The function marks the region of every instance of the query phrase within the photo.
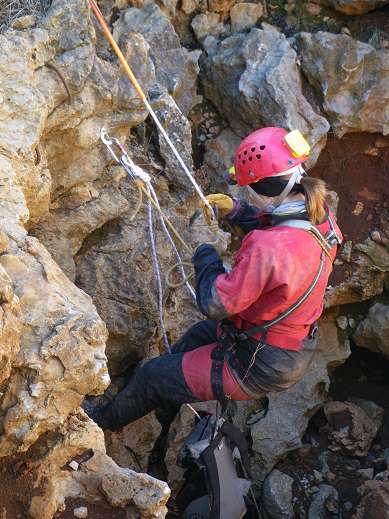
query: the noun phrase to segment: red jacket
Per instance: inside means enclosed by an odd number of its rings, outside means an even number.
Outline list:
[[[270,226],[250,231],[243,240],[241,247],[236,256],[233,268],[229,273],[219,269],[221,262],[215,250],[210,254],[209,246],[201,246],[196,252],[194,259],[197,285],[197,299],[201,310],[209,317],[219,319],[227,317],[234,322],[237,328],[246,329],[263,323],[276,317],[297,301],[310,285],[318,270],[322,249],[313,236],[305,230],[281,225],[274,227]],[[278,324],[269,329],[266,342],[273,346],[295,350],[300,349],[303,340],[309,333],[310,325],[316,321],[322,313],[324,295],[337,247],[333,246],[331,253],[332,261],[326,256],[324,269],[315,288],[306,301],[288,317]],[[317,226],[324,236],[330,229],[329,221]],[[204,256],[213,256],[213,262],[209,257],[208,268],[204,268]],[[341,237],[340,231],[335,223],[336,234]],[[199,255],[197,263],[195,256]],[[214,254],[218,257],[218,263]]]

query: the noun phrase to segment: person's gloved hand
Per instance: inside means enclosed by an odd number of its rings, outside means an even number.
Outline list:
[[[190,227],[190,231],[191,241],[193,249],[198,249],[196,248],[203,244],[209,244],[215,247],[215,248],[220,255],[227,251],[231,236],[230,233],[222,231],[218,226],[215,220],[210,226],[206,222],[204,214],[201,213],[193,222]]]
[[[220,217],[224,217],[225,216],[232,211],[234,203],[232,198],[227,195],[218,193],[205,196],[210,205],[217,208],[217,212]],[[210,213],[209,209],[204,202],[201,202],[201,206],[204,212],[205,216],[208,222],[212,219],[212,215]]]

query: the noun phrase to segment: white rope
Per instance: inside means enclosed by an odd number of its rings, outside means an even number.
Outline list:
[[[186,278],[186,274],[184,269],[182,265],[182,259],[177,248],[173,239],[168,229],[162,216],[158,213],[161,224],[167,238],[172,248],[180,266],[180,271],[184,279]],[[196,296],[195,292],[193,288],[187,280],[185,284],[193,300],[196,301]],[[150,183],[150,190],[156,204],[160,207],[159,201],[154,189]]]
[[[160,325],[163,336],[164,344],[168,354],[172,354],[171,346],[170,346],[164,322],[163,307],[163,293],[159,263],[156,249],[156,245],[153,224],[152,205],[149,200],[148,207],[149,235],[150,239],[152,260],[157,284],[158,294],[158,309]],[[185,404],[199,420],[201,418],[198,412],[188,403]],[[157,197],[150,183],[147,184],[148,192]],[[167,235],[169,235],[171,242],[176,250],[175,245],[166,227],[162,218],[161,220],[166,230]],[[155,197],[155,201],[159,204],[158,199]],[[178,250],[177,252],[179,257]]]
[[[153,221],[152,206],[150,200],[148,203],[148,213],[149,233],[151,253],[153,265],[154,272],[156,280],[158,294],[157,298],[158,302],[158,306],[159,320],[164,342],[165,347],[169,354],[171,354],[171,348],[169,343],[165,326],[164,322],[163,309],[163,291],[159,263],[156,249],[155,234],[154,235]],[[150,193],[150,186],[151,185],[147,184],[147,188]]]
[[[206,198],[203,192],[191,173],[181,157],[174,144],[166,132],[159,120],[153,109],[147,100],[148,99],[144,99],[144,103],[147,109],[154,121],[157,127],[163,136],[165,140],[169,146],[184,172],[194,187],[198,195],[201,199],[206,207],[210,210],[210,214],[214,216],[214,212],[212,207]]]
[[[171,347],[168,338],[164,321],[163,300],[163,292],[160,269],[156,248],[156,244],[153,221],[152,205],[150,199],[148,202],[148,216],[150,245],[153,267],[155,275],[158,293],[157,302],[160,326],[162,332],[164,345],[169,355],[172,354]],[[113,157],[126,171],[130,179],[141,178],[145,184],[147,191],[152,198],[160,210],[160,204],[157,195],[151,183],[151,177],[140,168],[134,164],[121,144],[115,139],[116,143],[122,152],[122,157],[118,158],[112,148],[112,141],[104,129],[101,130],[101,139],[108,149]],[[158,212],[159,217],[164,231],[179,262],[183,262],[163,218],[160,212]],[[196,300],[195,293],[190,284],[186,282],[187,287],[191,294],[194,300]],[[197,411],[189,404],[185,404],[195,415],[197,418],[201,418]],[[185,272],[182,266],[182,273],[185,278],[186,276]]]

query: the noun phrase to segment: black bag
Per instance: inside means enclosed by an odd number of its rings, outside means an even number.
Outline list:
[[[258,515],[252,502],[248,496],[251,484],[248,450],[246,440],[242,432],[232,424],[222,419],[216,420],[214,416],[208,415],[199,420],[195,428],[186,441],[179,454],[178,464],[187,469],[185,475],[185,482],[176,499],[176,503],[181,511],[183,519],[226,519],[257,518]]]

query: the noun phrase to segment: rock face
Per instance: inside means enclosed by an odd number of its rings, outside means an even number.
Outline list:
[[[313,87],[319,92],[322,99],[324,112],[339,137],[348,132],[378,132],[386,135],[389,131],[388,91],[389,73],[389,51],[379,51],[369,45],[342,34],[338,35],[320,31],[314,34],[306,33],[301,33],[296,36],[299,57],[304,74]]]
[[[47,214],[51,182],[50,175],[44,158],[37,164],[36,150],[53,106],[67,96],[55,78],[51,83],[51,69],[44,68],[44,63],[55,56],[55,47],[61,39],[58,33],[57,24],[60,17],[66,35],[62,39],[62,60],[72,62],[72,48],[86,70],[93,65],[91,53],[93,35],[85,5],[79,2],[69,2],[59,15],[59,2],[53,5],[51,22],[55,28],[50,35],[44,25],[33,30],[31,34],[16,31],[2,37],[3,58],[0,70],[0,81],[8,96],[2,105],[2,121],[9,117],[13,124],[1,124],[1,159],[3,176],[1,218],[3,245],[1,260],[3,292],[3,313],[5,340],[6,371],[2,374],[3,384],[1,406],[2,434],[0,440],[0,455],[4,456],[27,449],[44,433],[64,421],[69,413],[77,408],[86,392],[99,393],[109,383],[104,350],[107,331],[90,299],[69,281],[44,248],[35,238],[28,236],[22,225],[30,217],[30,224]],[[44,76],[55,92],[49,104],[40,90]],[[17,307],[18,312],[13,331],[15,342],[13,353],[8,346],[10,335],[9,325]],[[83,77],[73,75],[69,65],[70,85],[76,89],[76,80],[82,83]],[[20,147],[17,154],[13,144],[16,128]],[[72,39],[66,31],[68,23],[79,39]],[[76,22],[75,7],[84,13]]]
[[[199,70],[197,63],[199,56],[199,51],[190,53],[180,45],[180,41],[168,17],[163,14],[156,4],[151,3],[142,9],[132,8],[126,10],[115,25],[114,36],[119,40],[124,37],[127,39],[129,33],[134,32],[141,34],[150,45],[150,55],[155,67],[157,81],[166,88],[168,92],[175,100],[181,111],[186,115],[198,99],[196,92],[196,81]]]
[[[0,287],[1,291],[0,406],[0,453],[3,469],[3,485],[7,485],[6,500],[0,498],[2,512],[17,517],[18,498],[34,519],[50,519],[68,496],[103,499],[99,486],[102,470],[120,471],[115,463],[106,456],[102,433],[78,409],[85,394],[101,394],[109,383],[105,345],[108,332],[89,296],[70,281],[75,275],[73,255],[78,251],[87,235],[128,210],[129,203],[119,190],[118,179],[101,175],[109,161],[100,145],[96,146],[101,126],[106,125],[126,136],[132,126],[143,121],[147,115],[119,72],[118,66],[104,62],[96,56],[94,31],[86,0],[72,0],[66,3],[55,1],[46,16],[30,31],[14,30],[1,35],[0,90],[8,93],[0,99],[0,164],[2,175],[0,190]],[[96,465],[91,478],[92,465],[81,464],[82,470],[75,472],[61,469],[74,457],[85,454],[90,448]],[[18,484],[14,466],[27,464],[31,483],[25,493]],[[163,518],[168,491],[164,486],[164,499],[153,507]],[[134,36],[127,49],[133,44],[148,48],[140,36]],[[140,512],[134,504],[132,509],[143,516],[152,514],[144,502]],[[94,481],[94,491],[89,494],[84,490],[88,478]],[[146,79],[153,70],[145,64],[139,72]],[[52,257],[37,237],[51,250]],[[150,478],[150,486],[159,486]],[[27,235],[26,227],[36,236]]]
[[[325,0],[318,0],[317,3],[328,6],[332,7],[338,11],[347,15],[360,15],[368,12],[387,4],[389,2],[386,0]]]
[[[326,136],[329,126],[326,120],[315,112],[303,94],[301,80],[296,62],[296,54],[283,34],[267,24],[263,24],[261,29],[252,29],[247,35],[239,34],[227,38],[211,51],[204,61],[202,80],[206,97],[212,101],[220,112],[228,121],[233,131],[241,137],[262,126],[279,126],[290,129],[299,128],[308,139],[313,148],[312,162],[314,162],[326,142]]]
[[[354,340],[358,346],[367,348],[373,351],[389,357],[389,306],[377,303],[370,308],[367,316],[359,325],[354,334]]]

